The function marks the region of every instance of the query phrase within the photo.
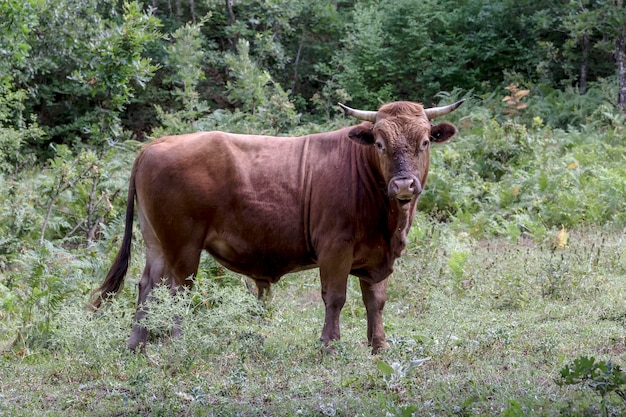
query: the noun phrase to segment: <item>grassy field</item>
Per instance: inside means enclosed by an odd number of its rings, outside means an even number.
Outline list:
[[[65,300],[49,323],[50,337],[33,348],[6,350],[0,366],[0,416],[218,416],[222,415],[261,416],[468,416],[491,415],[516,416],[567,416],[624,415],[626,407],[618,395],[609,391],[604,399],[589,384],[559,385],[560,371],[582,355],[623,364],[626,350],[626,244],[623,231],[597,228],[570,231],[567,243],[550,236],[539,242],[524,238],[513,241],[502,239],[477,240],[449,224],[430,223],[420,218],[405,256],[398,261],[390,283],[384,320],[391,347],[375,357],[365,343],[365,313],[357,280],[351,277],[347,302],[342,315],[342,339],[334,356],[323,353],[319,340],[324,315],[316,270],[285,277],[274,287],[272,298],[263,309],[247,291],[243,278],[229,273],[221,274],[209,258],[204,259],[195,290],[174,300],[161,290],[148,324],[154,333],[146,356],[129,354],[124,347],[134,309],[134,287],[141,265],[140,255],[135,258],[132,275],[123,293],[98,316],[84,311],[82,297]],[[179,338],[167,337],[173,311],[183,312],[185,334]]]
[[[626,373],[619,368],[626,362],[626,199],[626,154],[624,118],[606,106],[594,107],[584,125],[561,130],[543,122],[552,112],[535,110],[520,118],[499,117],[500,96],[490,101],[472,100],[453,114],[461,133],[453,142],[433,150],[430,176],[404,257],[398,260],[390,282],[384,318],[390,348],[373,357],[366,343],[366,320],[357,279],[351,279],[342,319],[342,339],[332,356],[324,352],[319,341],[324,318],[317,270],[284,277],[275,287],[268,303],[262,307],[249,292],[244,278],[220,269],[209,257],[203,258],[195,289],[174,299],[161,290],[146,323],[153,333],[145,356],[128,353],[125,347],[135,309],[137,280],[143,268],[143,246],[136,225],[132,267],[123,292],[96,316],[83,308],[91,290],[101,282],[116,253],[122,231],[128,173],[137,149],[133,142],[112,149],[96,161],[94,152],[60,151],[47,169],[26,166],[13,177],[0,179],[0,219],[0,416],[505,416],[626,416]],[[87,210],[94,188],[101,187],[102,218]],[[88,241],[79,232],[82,225],[97,220],[97,238]],[[301,126],[294,133],[329,130],[346,121],[337,120],[326,126]],[[174,315],[182,316],[183,337],[169,338]],[[578,94],[567,102],[580,103]]]

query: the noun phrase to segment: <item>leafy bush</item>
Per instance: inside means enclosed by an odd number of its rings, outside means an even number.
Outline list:
[[[241,355],[247,355],[263,351],[262,337],[256,337],[257,319],[263,315],[263,309],[254,296],[247,292],[239,279],[222,279],[221,283],[201,270],[193,289],[184,289],[173,295],[165,285],[158,286],[152,293],[152,298],[146,307],[149,311],[142,323],[150,331],[151,343],[147,346],[150,359],[169,372],[187,372],[196,362],[230,347],[241,349]],[[93,372],[102,372],[111,366],[111,357],[116,358],[127,356],[125,342],[130,332],[130,327],[135,310],[134,299],[123,296],[113,298],[102,311],[94,315],[86,310],[78,298],[67,298],[67,302],[58,308],[50,326],[49,343],[50,351],[77,358]],[[183,332],[179,337],[172,337],[172,330],[177,325]],[[245,340],[251,341],[246,346]]]
[[[64,250],[45,240],[42,245],[32,249],[22,249],[21,255],[11,263],[9,271],[3,275],[3,279],[0,283],[0,290],[3,294],[1,305],[4,317],[2,328],[3,349],[12,349],[24,353],[35,352],[47,346],[60,310],[70,301],[88,293],[90,282],[86,277],[89,272],[94,270],[94,260],[82,254]]]
[[[434,147],[432,154],[431,172],[425,194],[420,202],[420,208],[440,219],[457,219],[468,226],[468,231],[476,234],[495,233],[516,238],[523,234],[541,238],[548,230],[562,226],[569,228],[576,227],[582,223],[623,225],[626,206],[623,198],[619,198],[626,186],[624,165],[621,157],[626,149],[623,141],[617,139],[623,130],[623,120],[611,119],[614,123],[605,130],[588,127],[567,131],[545,126],[540,116],[533,116],[529,125],[521,124],[516,118],[500,120],[483,110],[480,103],[470,103],[473,115],[463,116],[457,123],[461,130],[458,138],[444,147]],[[485,101],[482,105],[489,106],[490,101]],[[521,111],[532,111],[530,107]],[[523,114],[519,118],[530,118]]]
[[[171,35],[172,41],[166,48],[167,56],[167,65],[172,72],[164,81],[171,83],[173,87],[171,94],[180,105],[180,109],[175,112],[164,110],[160,105],[155,104],[156,110],[162,125],[153,130],[152,134],[157,137],[169,134],[181,134],[196,130],[195,122],[208,111],[208,104],[201,99],[197,89],[198,85],[204,78],[204,73],[201,68],[204,63],[206,53],[202,48],[203,40],[201,28],[205,21],[192,25],[188,24],[179,28]]]
[[[601,397],[601,408],[602,416],[608,416],[609,414],[607,407],[607,396],[611,394],[619,395],[626,402],[626,373],[622,371],[620,366],[610,361],[598,361],[593,357],[589,357],[581,356],[560,370],[560,374],[559,385],[571,385],[580,384],[593,390]]]
[[[253,124],[260,132],[269,130],[270,134],[277,134],[295,125],[299,119],[294,106],[290,101],[288,95],[279,84],[274,81],[269,73],[259,68],[249,55],[250,44],[246,39],[240,39],[237,48],[237,54],[226,54],[224,63],[229,67],[232,80],[227,83],[226,88],[228,92],[228,97],[231,101],[239,104],[243,113],[244,118]]]

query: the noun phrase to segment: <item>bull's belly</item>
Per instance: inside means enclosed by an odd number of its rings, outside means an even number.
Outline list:
[[[263,245],[250,245],[249,243],[240,241],[235,244],[231,241],[220,239],[211,239],[205,246],[206,250],[213,256],[215,260],[230,270],[257,279],[275,282],[283,276],[289,273],[313,268],[317,266],[315,262],[306,250],[301,250],[296,246],[285,246],[281,248],[273,247],[268,241]]]
[[[214,237],[207,241],[205,248],[218,262],[230,270],[263,281],[276,282],[283,276],[290,273],[318,267],[316,255],[307,251],[306,246],[293,243],[291,245],[284,241],[277,245],[268,240],[263,244],[252,244],[241,239],[229,240]],[[376,249],[370,248],[366,251],[360,250],[352,260],[352,267],[349,273],[370,283],[377,283],[387,278],[393,271],[394,257],[379,247]]]

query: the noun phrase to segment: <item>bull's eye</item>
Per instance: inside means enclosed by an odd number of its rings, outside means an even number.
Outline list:
[[[377,140],[374,144],[376,148],[379,152],[384,153],[386,149],[384,144],[381,140]]]

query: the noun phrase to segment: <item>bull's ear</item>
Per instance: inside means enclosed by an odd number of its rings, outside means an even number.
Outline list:
[[[457,132],[457,128],[453,124],[446,122],[442,122],[438,124],[431,127],[430,136],[431,141],[437,143],[444,143],[449,141],[455,136]]]
[[[351,140],[363,145],[372,145],[375,141],[373,133],[373,129],[374,125],[369,122],[364,122],[349,131],[348,136]]]

